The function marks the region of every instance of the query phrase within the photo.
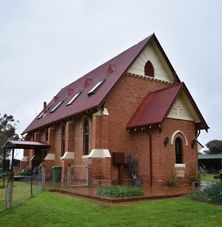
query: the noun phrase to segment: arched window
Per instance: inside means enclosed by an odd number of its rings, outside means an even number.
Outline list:
[[[150,61],[146,61],[148,62],[146,63],[144,69],[144,73],[145,75],[150,77],[154,77],[154,68],[151,62]]]
[[[61,156],[63,156],[65,152],[65,125],[63,125],[61,129]]]
[[[182,164],[183,162],[183,142],[181,138],[179,137],[177,137],[175,141],[175,150],[176,160],[176,164]]]
[[[89,121],[87,120],[85,120],[83,126],[83,155],[88,155],[89,153]]]

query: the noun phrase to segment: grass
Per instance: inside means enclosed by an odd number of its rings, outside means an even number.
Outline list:
[[[31,197],[31,193],[30,182],[18,182],[14,181],[13,192],[13,206],[16,206],[20,204],[25,201]],[[5,206],[5,198],[6,188],[0,188],[0,210],[3,210]],[[37,195],[42,189],[41,190],[41,186],[37,185],[34,182],[33,184],[33,195]],[[6,182],[5,185],[7,184]]]
[[[98,203],[93,201],[75,198],[70,196],[45,191],[37,196],[29,200],[24,204],[10,211],[6,211],[0,214],[0,226],[16,225],[17,226],[45,226],[126,226],[190,226],[188,227],[197,226],[221,226],[222,220],[221,211],[222,213],[222,207],[195,201],[188,198],[181,198],[158,200],[138,202],[116,205],[102,203]]]
[[[126,186],[122,186],[112,185],[114,186],[110,186],[98,187],[96,190],[96,195],[104,197],[115,198],[124,198],[128,197],[143,196],[144,194],[143,189],[139,187]]]
[[[5,202],[5,190],[6,189],[2,188],[3,184],[3,182],[1,178],[0,179],[0,211],[4,209],[5,205],[4,206]]]
[[[221,180],[220,179],[216,179],[213,177],[217,174],[201,174],[200,176],[201,180],[211,182],[220,182]]]

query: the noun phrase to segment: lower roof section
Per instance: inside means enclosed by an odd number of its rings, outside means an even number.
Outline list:
[[[134,114],[131,118],[127,125],[127,128],[135,128],[148,126],[152,125],[161,124],[167,116],[168,115],[176,100],[183,90],[196,114],[198,117],[197,129],[199,130],[203,129],[207,130],[209,128],[208,127],[193,99],[189,92],[184,83],[177,83],[171,86],[151,93],[148,93],[147,95],[139,106]]]
[[[5,144],[1,147],[7,149],[33,149],[48,148],[50,145],[46,143],[38,142],[34,141],[18,140],[7,140]]]

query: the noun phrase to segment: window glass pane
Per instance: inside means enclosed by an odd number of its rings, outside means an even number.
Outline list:
[[[83,153],[84,155],[88,155],[89,153],[89,123],[87,119],[84,123],[83,128]]]
[[[183,163],[183,153],[182,149],[183,149],[182,143],[182,139],[178,137],[177,139],[176,137],[175,143],[175,147],[176,159],[176,163],[180,164]]]

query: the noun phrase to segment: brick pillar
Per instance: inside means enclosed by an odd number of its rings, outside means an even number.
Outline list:
[[[92,126],[93,124],[92,133],[92,148],[100,149],[107,148],[108,148],[108,143],[109,125],[109,115],[107,115],[103,114],[102,110],[99,110],[99,111],[94,114],[93,113]]]
[[[109,115],[107,109],[104,108],[99,110],[94,114],[93,115],[92,123],[93,127],[92,128],[92,151],[91,151],[89,156],[91,162],[90,163],[90,182],[92,186],[105,185],[110,185],[111,183],[111,158],[107,156],[107,153],[109,153],[108,146],[109,124]]]
[[[65,133],[66,137],[65,144],[65,152],[74,152],[74,122],[72,121],[68,121],[67,123],[66,121]],[[69,166],[73,163],[73,159],[66,159],[62,160],[62,174],[61,181],[67,183],[68,170],[68,166]]]
[[[50,127],[49,129],[48,127],[48,143],[50,146],[48,150],[48,153],[55,153],[55,129],[54,127]]]
[[[111,185],[111,158],[90,158],[91,162],[90,173],[90,185],[93,186],[98,186]]]
[[[55,131],[54,127],[50,127],[49,129],[48,127],[48,142],[50,146],[48,150],[48,153],[46,157],[45,158],[44,162],[45,170],[45,174],[46,180],[50,180],[52,175],[52,169],[51,169],[55,162]]]
[[[74,152],[74,125],[73,121],[69,121],[67,122],[66,123],[66,134],[65,132],[66,136],[65,147],[65,151],[72,152]]]
[[[70,167],[73,163],[73,160],[72,159],[68,159],[66,160],[62,160],[62,175],[61,182],[66,183],[67,185],[68,181],[68,171],[69,165]]]

